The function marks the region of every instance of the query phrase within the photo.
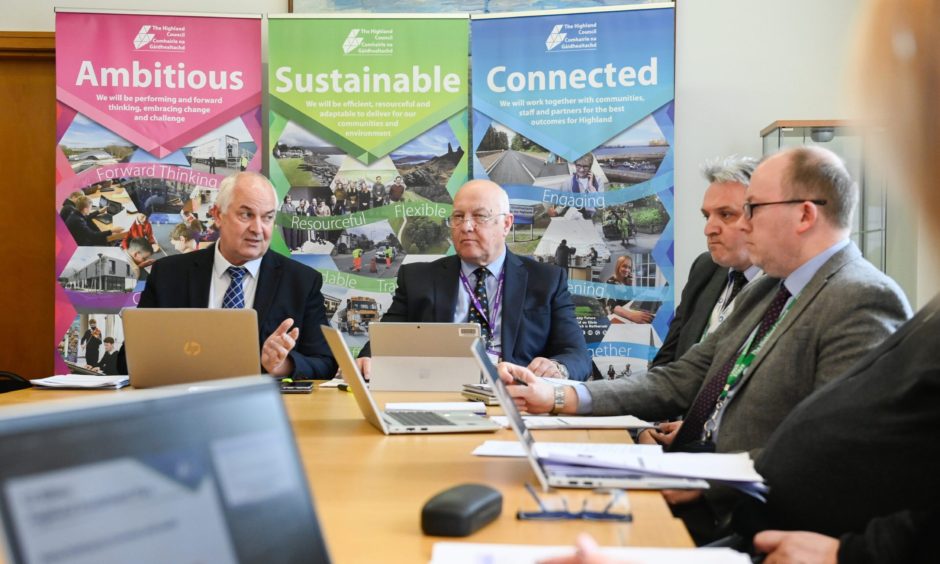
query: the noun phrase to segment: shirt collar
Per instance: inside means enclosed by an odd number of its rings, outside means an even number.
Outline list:
[[[752,265],[742,272],[749,283],[762,274],[762,270],[757,265]]]
[[[507,254],[505,246],[500,256],[487,265],[482,265],[487,268],[494,277],[499,277],[504,265]],[[461,260],[461,269],[465,276],[468,277],[480,266]]]
[[[789,275],[783,282],[791,295],[796,296],[801,292],[824,264],[833,256],[844,248],[849,244],[849,240],[845,239],[836,243],[806,262]]]
[[[230,266],[234,266],[221,254],[218,240],[214,246],[214,254],[213,269],[215,277],[219,277],[224,274]],[[261,262],[263,257],[246,262],[242,266],[247,269],[252,278],[257,280]]]

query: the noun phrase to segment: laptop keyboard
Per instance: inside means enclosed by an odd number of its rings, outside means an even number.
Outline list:
[[[446,426],[455,425],[455,423],[447,418],[433,412],[421,411],[408,412],[402,411],[386,412],[387,415],[402,425],[411,426]]]

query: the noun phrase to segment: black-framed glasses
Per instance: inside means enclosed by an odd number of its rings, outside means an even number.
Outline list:
[[[445,220],[445,224],[449,227],[463,227],[468,221],[475,227],[479,227],[488,225],[495,221],[499,217],[507,215],[506,213],[499,213],[494,215],[484,214],[472,214],[468,216],[455,214],[447,217]]]
[[[531,484],[526,483],[525,488],[538,505],[539,511],[527,511],[519,510],[516,515],[518,520],[555,520],[578,519],[600,521],[632,522],[633,518],[626,492],[619,489],[612,489],[605,492],[595,491],[592,497],[597,499],[595,501],[586,496],[582,501],[580,511],[570,511],[566,497],[562,495],[554,496],[558,500],[552,500],[561,508],[552,508],[549,503],[541,498]],[[593,509],[588,506],[598,502],[604,504],[598,509]]]
[[[790,200],[754,203],[748,202],[743,204],[744,217],[749,220],[753,217],[753,213],[755,209],[764,206],[784,204],[801,204],[805,202],[809,202],[818,205],[826,205],[828,200],[822,199],[794,199]]]

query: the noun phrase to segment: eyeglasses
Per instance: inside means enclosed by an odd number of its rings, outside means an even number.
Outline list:
[[[455,214],[450,216],[445,219],[445,224],[449,227],[463,227],[468,221],[475,227],[480,227],[491,224],[493,222],[499,217],[507,215],[505,212],[493,215],[481,214],[473,214],[469,216],[465,216],[460,214]]]
[[[826,205],[828,200],[822,199],[794,199],[792,200],[755,203],[748,202],[743,204],[744,215],[746,219],[750,220],[753,216],[754,210],[762,206],[785,204],[800,204],[808,202],[818,205]]]
[[[531,484],[526,483],[525,488],[539,506],[539,511],[527,511],[519,510],[516,515],[518,520],[553,520],[576,519],[600,521],[632,522],[633,518],[625,490],[613,489],[605,492],[597,491],[593,493],[602,495],[592,495],[583,499],[580,510],[576,512],[570,511],[566,498],[561,495],[553,496],[559,499],[554,502],[561,505],[561,509],[551,509],[548,503],[542,500]],[[592,510],[588,507],[590,503],[605,502],[607,503],[599,510]]]

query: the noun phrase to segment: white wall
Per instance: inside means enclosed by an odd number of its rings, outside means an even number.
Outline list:
[[[761,156],[760,129],[778,119],[850,119],[845,97],[843,73],[850,63],[849,49],[861,0],[677,0],[676,161],[676,288],[683,287],[692,259],[705,249],[702,221],[699,210],[705,184],[699,173],[699,165],[710,157],[734,153]],[[288,0],[85,0],[69,3],[46,0],[11,0],[15,8],[4,13],[3,30],[54,30],[53,6],[67,6],[88,8],[174,10],[217,12],[286,13]],[[935,277],[923,267],[907,276],[917,287],[908,286],[911,301],[920,306],[939,288]],[[900,263],[923,265],[925,253],[915,245],[908,251],[918,257]]]

